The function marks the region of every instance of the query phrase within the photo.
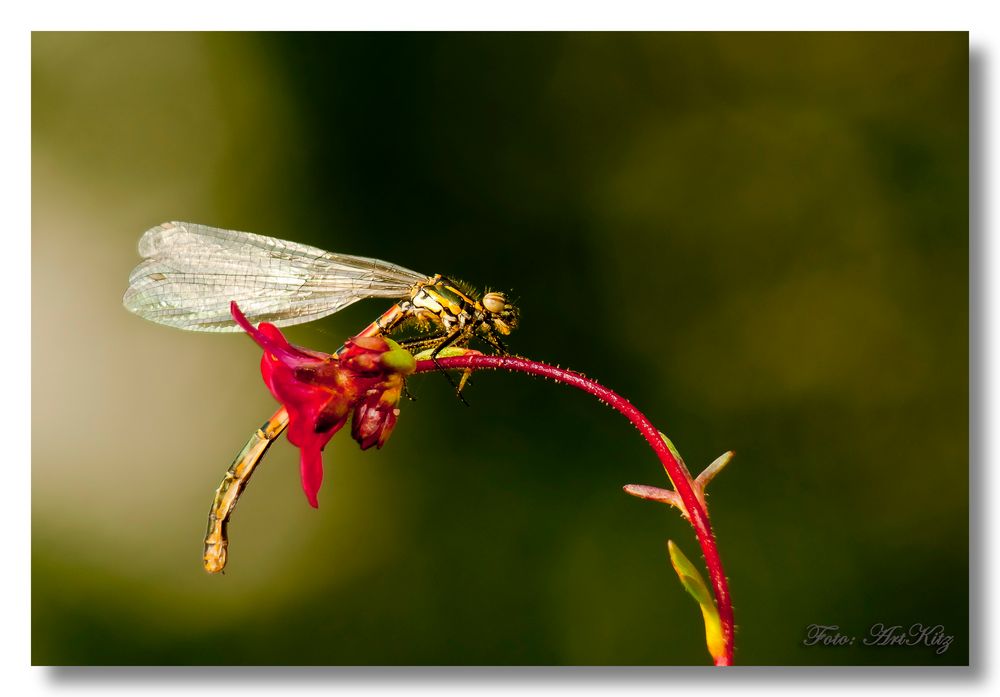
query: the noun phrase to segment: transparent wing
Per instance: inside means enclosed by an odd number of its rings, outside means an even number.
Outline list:
[[[122,302],[128,310],[154,322],[196,331],[239,331],[230,315],[230,302],[235,300],[251,322],[267,321],[282,326],[311,321],[333,313],[357,301],[369,297],[401,298],[408,295],[414,285],[428,276],[380,260],[327,252],[314,247],[244,232],[226,230],[190,223],[168,222],[146,231],[139,242],[139,251],[144,260],[133,270]]]

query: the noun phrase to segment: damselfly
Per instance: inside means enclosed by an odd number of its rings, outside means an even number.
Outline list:
[[[132,271],[123,300],[126,309],[154,322],[194,331],[224,332],[240,330],[230,316],[230,303],[235,300],[251,322],[269,322],[282,327],[326,317],[361,299],[379,297],[400,299],[358,335],[388,334],[411,322],[424,331],[419,337],[401,343],[405,348],[435,358],[450,347],[463,347],[477,337],[499,352],[506,352],[501,337],[509,335],[518,323],[518,311],[501,292],[488,292],[481,296],[442,275],[427,276],[378,259],[332,253],[310,246],[249,233],[221,229],[190,223],[168,222],[148,230],[139,241],[139,251],[144,260]],[[230,467],[213,500],[205,542],[204,565],[209,572],[220,572],[227,562],[227,524],[238,499],[259,461],[288,424],[288,414],[282,407],[251,436]]]

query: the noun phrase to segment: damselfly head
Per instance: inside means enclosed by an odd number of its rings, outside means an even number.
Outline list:
[[[500,334],[508,335],[517,327],[519,316],[517,308],[508,302],[504,294],[499,292],[488,292],[483,297],[481,301],[484,308],[490,313],[493,326]]]

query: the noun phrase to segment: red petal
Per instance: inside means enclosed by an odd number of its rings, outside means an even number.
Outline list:
[[[294,345],[289,343],[280,330],[275,325],[268,323],[261,323],[258,328],[260,335],[273,346],[277,347],[286,351],[290,358],[297,358],[307,362],[325,362],[330,358],[329,354],[315,351]]]
[[[332,437],[346,423],[346,414],[338,421],[331,424],[328,429],[321,432],[315,431],[322,411],[331,405],[317,400],[296,404],[285,402],[289,412],[288,440],[300,449],[300,473],[303,489],[312,507],[318,507],[317,494],[322,482],[323,474],[322,450]]]
[[[236,302],[231,301],[231,314],[239,326],[267,353],[272,354],[282,362],[291,365],[312,364],[325,362],[329,358],[328,354],[310,351],[291,345],[274,325],[267,323],[262,323],[256,328],[249,322],[238,306]]]
[[[317,444],[312,444],[308,447],[300,447],[300,472],[303,489],[311,506],[318,509],[318,502],[317,495],[323,479],[322,454],[322,447]]]

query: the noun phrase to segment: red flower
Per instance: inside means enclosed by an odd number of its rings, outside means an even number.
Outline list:
[[[413,357],[392,340],[379,336],[350,338],[338,354],[331,355],[291,345],[274,325],[263,322],[255,329],[232,301],[231,313],[235,320],[264,351],[261,363],[261,371],[265,383],[275,398],[284,405],[289,415],[288,440],[300,449],[300,469],[303,488],[311,506],[318,507],[317,494],[322,482],[322,450],[330,439],[344,424],[353,410],[352,435],[364,450],[374,445],[380,448],[388,438],[397,420],[399,403],[405,379],[416,368]]]

